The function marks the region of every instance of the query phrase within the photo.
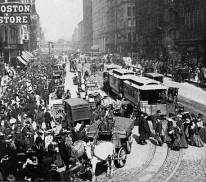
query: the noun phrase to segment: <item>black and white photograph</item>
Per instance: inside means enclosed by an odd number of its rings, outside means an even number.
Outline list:
[[[32,182],[36,181],[61,182],[206,182],[206,0],[0,0],[0,182]]]

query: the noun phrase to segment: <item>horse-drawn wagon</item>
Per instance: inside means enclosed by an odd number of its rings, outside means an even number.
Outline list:
[[[105,124],[106,123],[101,123],[92,125],[88,127],[87,132],[89,138],[96,138],[97,142],[98,143],[102,141],[108,141],[112,143],[113,143],[115,149],[114,152],[114,162],[115,166],[120,168],[124,166],[126,162],[127,156],[125,155],[130,154],[131,150],[132,138],[131,140],[132,132],[132,131],[134,127],[134,120],[122,117],[115,117],[112,119],[107,119],[111,121],[107,121],[106,125],[108,126],[104,127],[101,126]]]

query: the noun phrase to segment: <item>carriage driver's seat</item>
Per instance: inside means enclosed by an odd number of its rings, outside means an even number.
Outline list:
[[[113,126],[114,128],[115,120],[114,121],[113,117],[109,116],[105,118],[107,119],[101,124],[101,132],[99,134],[99,139],[102,140],[111,140],[112,136]]]

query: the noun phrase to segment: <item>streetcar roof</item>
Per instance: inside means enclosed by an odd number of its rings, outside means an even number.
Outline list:
[[[134,76],[135,72],[127,69],[115,69],[114,68],[113,73],[125,75],[123,74],[133,74]]]
[[[144,85],[157,85],[162,83],[160,82],[146,77],[140,76],[130,75],[130,78],[129,79],[131,83],[135,83],[134,84],[143,86]]]
[[[167,87],[159,84],[148,85],[144,85],[140,86],[133,83],[127,80],[123,82],[139,90],[167,90]]]
[[[145,73],[145,76],[148,76],[146,75],[153,77],[164,77],[164,75],[157,73]]]
[[[110,75],[120,79],[128,79],[133,75],[135,75],[135,72],[129,70],[123,69],[114,69],[113,71],[109,73]]]

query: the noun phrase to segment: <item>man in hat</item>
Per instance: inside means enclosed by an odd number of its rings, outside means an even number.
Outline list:
[[[48,108],[47,110],[46,108],[46,112],[44,114],[44,119],[46,124],[46,128],[49,129],[53,128],[51,126],[51,124],[52,118],[50,113]]]
[[[146,119],[148,116],[147,114],[142,112],[140,115],[139,128],[139,133],[140,135],[139,140],[139,144],[143,145],[147,144],[146,140],[149,139],[150,134],[150,130],[148,122]]]
[[[30,148],[35,152],[36,158],[37,156],[39,167],[40,165],[42,160],[45,154],[45,150],[43,146],[43,142],[42,138],[38,136],[36,139],[35,144]]]
[[[157,119],[161,118],[160,117],[161,112],[162,111],[158,110],[157,109],[156,114],[152,115],[151,117],[153,125],[153,129],[156,130],[157,124]]]
[[[132,117],[130,118],[135,119],[135,124],[136,126],[139,125],[139,119],[141,111],[139,107],[135,105],[134,109],[133,110]]]

